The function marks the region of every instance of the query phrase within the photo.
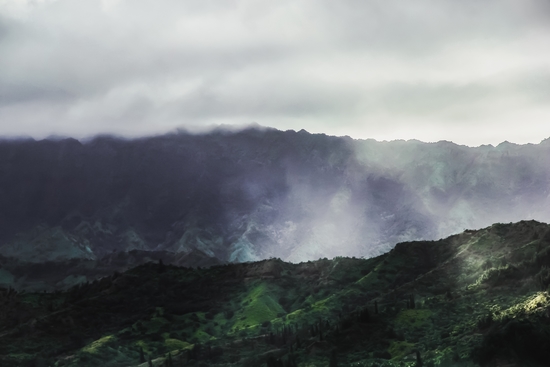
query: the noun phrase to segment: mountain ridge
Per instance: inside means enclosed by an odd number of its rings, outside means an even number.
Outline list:
[[[550,341],[550,271],[550,225],[534,221],[522,221],[517,223],[495,224],[480,230],[470,230],[441,240],[400,243],[387,253],[368,259],[338,257],[295,264],[276,259],[192,269],[170,265],[159,260],[73,287],[64,292],[19,293],[9,289],[0,289],[0,361],[3,366],[148,366],[143,354],[152,359],[154,367],[172,363],[193,366],[273,366],[279,363],[294,366],[329,366],[335,355],[339,366],[376,365],[383,367],[409,366],[494,366],[499,363],[535,367],[545,366],[550,355],[544,346]]]
[[[377,256],[401,241],[440,238],[467,228],[480,228],[494,222],[509,222],[524,219],[550,220],[546,207],[550,200],[549,147],[543,144],[469,148],[448,142],[428,143],[413,141],[376,142],[301,132],[250,128],[238,132],[222,130],[195,135],[182,132],[148,138],[124,139],[102,136],[81,143],[75,139],[31,141],[1,141],[0,149],[0,253],[26,260],[24,253],[33,253],[31,244],[48,240],[43,232],[55,232],[66,240],[66,253],[59,260],[68,259],[73,247],[88,248],[96,259],[114,251],[148,250],[157,251],[202,251],[218,261],[249,261],[272,257],[298,261],[328,256]],[[45,253],[38,261],[55,260]]]

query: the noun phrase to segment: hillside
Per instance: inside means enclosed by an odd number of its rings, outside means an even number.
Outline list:
[[[16,274],[22,273],[13,263],[25,265],[79,260],[94,265],[115,252],[148,251],[180,254],[174,262],[192,267],[197,256],[206,264],[253,261],[275,257],[294,262],[339,256],[373,257],[389,251],[397,242],[442,238],[469,228],[480,228],[494,223],[533,219],[550,222],[548,208],[550,197],[550,139],[537,144],[517,145],[508,143],[472,148],[447,142],[429,143],[406,141],[380,142],[272,129],[252,128],[237,132],[220,130],[196,135],[183,132],[141,139],[127,140],[104,136],[81,142],[73,139],[0,141],[0,252],[7,275],[2,278],[5,286],[22,287],[30,286]],[[119,267],[120,271],[137,264],[130,262]],[[95,278],[80,272],[77,276],[84,276],[90,281]]]
[[[337,257],[293,264],[277,259],[200,268],[178,267],[159,261],[146,264],[59,292],[21,293],[8,289],[0,290],[0,365],[9,366],[147,366],[149,357],[154,366],[330,366],[437,366],[545,366],[550,357],[547,346],[550,341],[550,269],[550,225],[533,221],[523,221],[515,224],[496,224],[480,230],[469,230],[442,240],[398,243],[391,251],[371,259]]]

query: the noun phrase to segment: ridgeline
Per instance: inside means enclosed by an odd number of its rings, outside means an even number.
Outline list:
[[[12,289],[0,289],[0,366],[267,366],[493,366],[545,366],[550,357],[550,303],[550,225],[533,221],[523,221],[515,224],[496,224],[481,230],[469,230],[442,240],[400,243],[388,253],[368,259],[338,257],[294,264],[275,259],[237,264],[216,265],[208,268],[180,267],[158,260],[72,287],[66,291],[40,292],[18,292]]]

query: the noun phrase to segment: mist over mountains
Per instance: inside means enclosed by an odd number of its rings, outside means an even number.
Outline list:
[[[387,251],[400,241],[438,239],[468,228],[481,228],[496,222],[509,222],[527,219],[550,221],[550,139],[537,144],[519,145],[504,143],[497,146],[465,147],[450,142],[426,143],[415,141],[380,142],[272,129],[251,128],[237,132],[221,130],[196,135],[183,132],[133,140],[103,136],[84,142],[73,139],[0,141],[0,255],[26,262],[39,263],[72,259],[98,260],[115,252],[158,251],[178,253],[182,264],[210,259],[214,262],[241,262],[275,257],[294,262],[333,256],[373,257]]]

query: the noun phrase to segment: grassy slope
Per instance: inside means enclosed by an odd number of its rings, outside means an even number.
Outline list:
[[[510,363],[521,360],[522,365],[542,366],[549,353],[543,344],[549,342],[550,298],[547,292],[550,281],[550,229],[548,225],[531,221],[507,225],[497,224],[480,231],[468,231],[441,241],[401,243],[385,255],[369,260],[341,258],[290,265],[276,259],[254,263],[219,266],[206,269],[194,269],[147,264],[93,283],[75,287],[64,293],[26,294],[0,293],[0,365],[5,366],[138,366],[140,348],[159,365],[170,352],[179,365],[230,366],[262,366],[270,357],[293,361],[300,366],[327,366],[331,352],[335,350],[340,366],[399,366],[415,364],[417,349],[425,366],[484,365],[500,361]],[[360,311],[367,309],[371,317],[359,316]],[[409,307],[412,295],[416,308]]]

